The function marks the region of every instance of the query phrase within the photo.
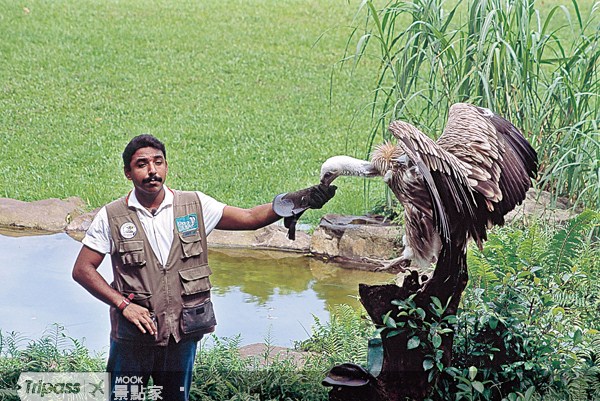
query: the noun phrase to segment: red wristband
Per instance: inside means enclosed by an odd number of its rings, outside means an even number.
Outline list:
[[[134,293],[130,293],[127,298],[124,298],[121,302],[118,307],[119,310],[122,311],[130,304],[134,297]]]

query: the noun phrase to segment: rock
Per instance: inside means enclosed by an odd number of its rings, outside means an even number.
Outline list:
[[[65,230],[70,221],[84,212],[85,203],[79,198],[75,197],[71,197],[65,200],[61,200],[55,198],[31,202],[27,202],[5,198],[0,198],[0,226],[14,228],[40,230],[48,232],[60,232]]]
[[[294,242],[287,238],[287,229],[278,223],[276,223],[254,231],[237,231],[213,230],[208,237],[208,244],[210,247],[225,248],[249,248],[266,250],[270,249],[297,252],[309,252],[310,237],[306,232],[299,230],[296,231],[296,238]],[[79,241],[83,238],[93,219],[99,209],[94,210],[94,211],[82,214],[73,219],[66,228],[67,233],[72,237]]]
[[[79,241],[83,239],[87,230],[90,226],[93,219],[100,209],[100,207],[90,212],[84,213],[76,217],[67,225],[66,230],[67,234],[73,238]]]
[[[506,223],[516,222],[521,220],[526,224],[539,219],[557,224],[561,224],[565,223],[576,215],[575,211],[570,206],[567,200],[561,199],[554,203],[552,196],[549,192],[537,190],[532,188],[527,192],[526,197],[522,204],[517,206],[514,210],[508,213],[505,217]]]
[[[228,231],[214,230],[208,237],[208,246],[216,248],[245,248],[288,251],[302,253],[310,253],[342,263],[346,266],[370,270],[399,255],[403,249],[401,242],[403,231],[402,227],[391,224],[379,216],[348,216],[329,214],[324,216],[311,237],[306,231],[297,228],[296,241],[290,241],[287,237],[287,231],[280,222],[255,231]],[[45,232],[56,232],[65,231],[76,240],[81,240],[98,210],[83,214],[84,203],[81,199],[74,197],[65,200],[53,199],[29,202],[0,198],[0,227],[24,230],[41,230]],[[543,219],[560,225],[576,215],[567,202],[560,200],[554,205],[550,192],[530,190],[524,202],[506,216],[507,223],[521,220],[527,223],[534,219]]]
[[[323,217],[318,227],[313,234],[310,245],[310,251],[315,254],[325,256],[341,262],[352,261],[359,263],[380,265],[382,260],[389,260],[399,255],[403,250],[401,240],[403,233],[402,227],[385,222],[381,216],[348,216],[329,214]]]
[[[383,261],[387,261],[400,255],[403,249],[401,238],[403,234],[403,228],[385,221],[379,216],[346,216],[330,214],[323,217],[319,226],[315,231],[311,239],[310,252],[358,268],[370,269],[381,266]],[[557,224],[561,224],[574,217],[575,213],[566,201],[559,199],[558,203],[553,201],[552,196],[549,192],[530,189],[523,203],[505,216],[507,224],[521,220],[527,223],[535,219],[541,219]]]
[[[310,237],[305,231],[296,230],[296,238],[293,242],[287,238],[287,229],[281,225],[275,223],[260,229],[252,231],[235,231],[213,230],[208,237],[208,245],[215,247],[241,247],[259,249],[276,249],[297,252],[308,252],[310,245]]]
[[[260,343],[256,343],[241,347],[239,350],[240,356],[245,359],[249,358],[253,359],[257,367],[263,367],[274,361],[291,360],[295,366],[300,367],[304,364],[308,354],[304,352],[299,352],[288,348],[277,346],[268,345]]]

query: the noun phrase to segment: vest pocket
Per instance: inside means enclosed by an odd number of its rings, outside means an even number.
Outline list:
[[[187,334],[200,331],[207,332],[216,325],[216,320],[213,305],[210,299],[210,290],[212,286],[209,279],[209,275],[213,273],[208,265],[204,265],[196,266],[179,271],[182,287],[182,300],[183,304],[180,322],[180,326],[183,333]]]
[[[192,235],[185,235],[188,233],[179,233],[180,242],[182,247],[183,259],[191,257],[200,255],[203,251],[202,246],[201,236],[196,232]]]
[[[205,301],[195,306],[184,306],[182,311],[181,322],[181,329],[184,334],[188,334],[199,331],[205,331],[203,332],[212,331],[213,326],[216,326],[216,319],[212,303],[210,299],[206,299]]]
[[[135,340],[144,343],[151,342],[155,342],[155,337],[147,332],[145,334],[140,331],[139,328],[128,320],[119,312],[117,316],[117,327],[116,334],[118,339],[131,341]],[[151,311],[151,318],[156,326],[158,326],[155,314]]]
[[[124,266],[139,267],[144,266],[146,263],[144,249],[144,245],[143,241],[121,241],[119,244],[119,255]]]
[[[212,286],[209,279],[209,275],[213,273],[209,266],[206,264],[204,265],[196,266],[179,271],[179,274],[182,285],[182,294],[184,297],[184,304],[186,300],[186,296],[190,296],[209,291]]]

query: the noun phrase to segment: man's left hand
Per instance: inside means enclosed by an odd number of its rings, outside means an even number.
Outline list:
[[[277,195],[273,202],[273,209],[279,216],[284,217],[299,216],[301,213],[310,208],[315,209],[321,209],[335,194],[337,187],[333,185],[329,186],[322,184],[317,185],[294,192],[286,193]]]
[[[273,211],[284,218],[284,225],[288,230],[288,237],[291,241],[295,239],[295,226],[297,221],[304,211],[310,208],[315,209],[321,209],[335,194],[337,187],[332,185],[319,184],[311,187],[294,192],[281,194],[276,196],[273,202]]]

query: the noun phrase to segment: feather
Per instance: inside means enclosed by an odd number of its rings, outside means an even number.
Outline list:
[[[375,147],[368,169],[364,167],[364,161],[355,161],[366,173],[352,175],[369,176],[378,175],[386,177],[386,183],[405,208],[406,252],[417,264],[426,266],[430,263],[436,263],[436,268],[448,268],[447,264],[457,260],[467,260],[463,257],[468,239],[473,239],[480,247],[487,238],[486,230],[493,224],[504,224],[504,215],[524,200],[527,191],[531,186],[531,179],[537,175],[537,154],[518,129],[507,120],[488,109],[464,103],[458,103],[451,106],[446,127],[436,142],[411,124],[401,121],[395,121],[390,124],[389,131],[397,139],[397,143],[386,142]],[[323,168],[322,177],[332,175]],[[351,169],[341,168],[337,171],[356,171]]]

